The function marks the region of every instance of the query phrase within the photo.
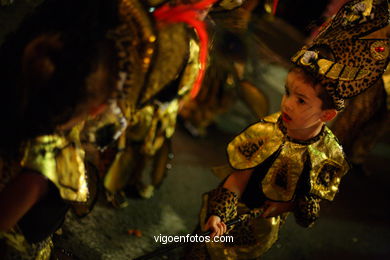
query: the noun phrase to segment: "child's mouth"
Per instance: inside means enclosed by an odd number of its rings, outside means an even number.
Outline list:
[[[282,114],[282,120],[286,122],[290,122],[292,120],[284,111]]]

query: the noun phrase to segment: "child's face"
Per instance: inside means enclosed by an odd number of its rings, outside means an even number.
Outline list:
[[[324,121],[325,111],[321,108],[322,102],[320,98],[318,98],[316,90],[310,83],[304,81],[303,74],[294,71],[288,73],[286,84],[286,92],[281,102],[282,118],[284,124],[288,131],[301,131],[305,132],[316,129],[322,125]]]

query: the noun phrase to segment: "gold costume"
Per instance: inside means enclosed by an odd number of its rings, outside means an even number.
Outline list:
[[[179,109],[179,102],[191,89],[197,77],[200,67],[199,54],[200,50],[198,38],[194,31],[183,23],[166,23],[159,21],[149,13],[139,0],[128,1],[128,0],[119,1],[121,13],[122,24],[109,35],[115,39],[121,59],[119,65],[121,69],[123,95],[118,102],[128,123],[126,131],[120,138],[118,142],[118,151],[105,176],[104,185],[108,192],[109,198],[124,189],[126,185],[144,186],[141,179],[147,161],[152,160],[154,165],[151,172],[152,184],[148,187],[153,189],[161,183],[165,173],[170,147],[169,140],[175,131],[177,114]],[[155,8],[159,5],[160,1],[149,1],[149,8]],[[143,187],[137,187],[142,197],[150,197],[151,193],[146,194],[142,191]]]
[[[229,157],[229,161],[232,167],[239,170],[253,168],[260,164],[275,152],[280,150],[279,154],[268,171],[262,183],[262,188],[266,196],[270,199],[278,201],[287,201],[292,200],[299,177],[304,168],[304,164],[307,157],[310,161],[310,175],[311,193],[320,197],[332,201],[337,191],[341,177],[347,172],[349,168],[344,156],[343,150],[330,130],[325,125],[318,140],[312,143],[297,141],[292,139],[287,136],[279,118],[281,113],[276,113],[265,118],[259,123],[250,126],[242,133],[236,137],[229,144],[227,150]],[[283,179],[284,185],[279,184],[277,179]]]
[[[331,129],[343,146],[348,157],[354,165],[358,172],[365,174],[362,165],[379,136],[385,132],[389,119],[386,103],[386,76],[385,72],[390,60],[389,15],[389,2],[384,0],[354,0],[348,2],[343,6],[329,23],[322,27],[320,32],[311,43],[305,46],[291,59],[295,65],[299,66],[312,73],[326,88],[332,98],[337,110],[341,111],[332,124]],[[346,105],[346,109],[342,111]]]
[[[341,111],[345,107],[344,101],[360,94],[369,88],[375,85],[382,76],[388,65],[390,57],[390,39],[385,35],[379,35],[376,37],[369,36],[379,32],[389,24],[389,5],[387,1],[373,0],[354,0],[348,2],[343,6],[329,23],[325,25],[319,33],[313,40],[294,55],[291,59],[294,64],[301,67],[310,72],[324,85],[332,98],[337,110]]]
[[[297,222],[301,222],[301,215],[309,214],[308,218],[313,218],[312,222],[303,225],[310,226],[318,216],[319,207],[317,205],[321,199],[332,201],[338,190],[340,180],[347,172],[349,168],[342,149],[334,136],[328,128],[324,126],[321,133],[308,141],[298,141],[288,137],[280,119],[280,113],[275,113],[250,126],[232,140],[227,147],[229,163],[235,170],[253,169],[264,167],[262,163],[273,155],[273,161],[265,171],[265,175],[261,178],[258,186],[265,198],[275,201],[289,201],[293,200],[302,201],[297,194],[302,192],[298,183],[298,179],[308,177],[310,185],[307,196],[313,197],[307,204],[314,203],[316,207],[303,206],[303,210],[310,210],[306,213],[296,212]],[[207,243],[208,253],[212,259],[251,259],[259,257],[270,248],[277,239],[279,228],[287,215],[282,215],[277,217],[267,218],[249,218],[243,224],[239,224],[226,234],[234,236],[234,243]],[[258,209],[246,206],[243,196],[236,207],[236,212],[227,213],[226,221]],[[223,212],[214,213],[213,206],[210,213],[210,206],[207,200],[214,195],[206,194],[200,217],[200,223],[204,223],[212,213],[223,216]],[[305,171],[309,171],[307,175],[302,175]]]
[[[222,186],[206,194],[201,214],[201,224],[205,223],[209,216],[217,216],[224,222],[234,219],[238,216],[249,212],[267,210],[268,202],[285,202],[281,205],[288,207],[284,211],[292,210],[297,223],[304,227],[310,227],[319,216],[321,200],[332,201],[338,190],[341,179],[349,169],[343,150],[330,130],[324,125],[317,136],[305,141],[295,140],[286,135],[279,113],[264,118],[261,122],[251,125],[229,143],[227,150],[231,168],[238,170],[234,174],[240,174],[240,170],[251,169],[249,178],[241,195],[239,203],[237,194]],[[353,0],[346,3],[335,16],[314,39],[294,55],[291,60],[297,66],[309,73],[316,80],[313,86],[318,84],[323,87],[332,99],[328,109],[343,110],[345,100],[353,97],[372,87],[380,79],[389,62],[389,38],[366,38],[371,33],[389,25],[389,14],[388,1],[374,0]],[[234,235],[234,243],[207,243],[207,251],[202,251],[194,245],[195,250],[191,250],[188,259],[257,259],[276,241],[280,223],[286,217],[284,213],[276,217],[264,219],[250,218],[228,230],[227,235]],[[271,207],[267,212],[273,212]]]
[[[23,168],[39,172],[56,185],[59,191],[61,196],[64,200],[76,202],[86,202],[88,198],[88,189],[86,177],[86,173],[84,163],[84,152],[78,139],[79,131],[78,126],[72,129],[67,138],[65,136],[55,135],[40,136],[28,142],[26,148],[24,157],[21,163]]]
[[[68,202],[83,203],[88,200],[88,190],[86,174],[84,163],[84,152],[81,147],[79,139],[79,132],[83,124],[74,127],[68,134],[57,134],[41,136],[35,138],[27,142],[25,146],[23,158],[19,165],[15,164],[11,167],[4,162],[2,164],[0,183],[0,190],[5,187],[7,183],[15,177],[22,168],[36,172],[43,175],[54,184],[63,200]],[[12,258],[17,256],[22,259],[28,259],[45,260],[50,259],[53,244],[50,236],[44,240],[36,243],[28,243],[18,226],[7,232],[0,233],[0,238],[4,240],[7,245],[7,256]]]
[[[239,227],[238,225],[226,233],[226,236],[230,235],[234,237],[234,243],[206,243],[208,258],[215,260],[224,259],[228,260],[243,259],[253,259],[258,257],[265,253],[277,240],[279,230],[283,217],[277,216],[278,217],[266,218],[247,218]],[[203,206],[200,213],[200,223],[205,223],[207,220],[207,203],[208,197],[206,194],[203,199]],[[252,211],[244,204],[239,202],[237,206],[237,214],[234,216],[242,216]],[[199,259],[192,255],[185,259]],[[204,259],[201,256],[200,259]]]

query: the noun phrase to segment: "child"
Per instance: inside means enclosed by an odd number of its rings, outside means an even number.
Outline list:
[[[201,212],[201,222],[205,230],[212,230],[212,237],[226,234],[234,236],[234,243],[207,243],[206,247],[199,245],[191,249],[187,255],[188,259],[256,259],[269,249],[277,239],[279,227],[289,212],[293,212],[297,223],[305,227],[310,227],[319,216],[321,199],[332,201],[338,189],[342,176],[346,174],[349,168],[342,149],[337,140],[325,124],[336,116],[337,112],[343,108],[344,99],[357,95],[373,85],[380,77],[388,63],[389,39],[361,39],[368,34],[387,25],[389,16],[387,1],[351,1],[342,8],[332,21],[309,46],[306,46],[291,59],[295,66],[288,74],[286,84],[286,91],[281,104],[281,112],[264,118],[258,123],[251,125],[229,143],[227,150],[230,165],[235,171],[227,177],[219,187],[205,195],[205,204]],[[229,228],[224,224],[238,216],[244,220],[240,223]],[[261,215],[254,218],[250,216]]]
[[[3,122],[0,137],[1,144],[0,193],[0,238],[6,245],[5,252],[0,252],[0,259],[49,259],[52,254],[53,245],[51,239],[52,234],[60,227],[71,203],[85,203],[88,198],[88,186],[84,161],[84,152],[79,141],[79,132],[85,119],[103,112],[107,102],[115,93],[117,71],[113,57],[115,57],[113,43],[106,38],[106,31],[115,24],[114,14],[105,1],[47,1],[30,18],[23,23],[18,31],[7,39],[0,52],[1,84],[3,93],[0,112]]]

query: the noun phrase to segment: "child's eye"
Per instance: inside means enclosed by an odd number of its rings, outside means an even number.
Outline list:
[[[285,85],[285,93],[287,97],[288,95],[289,97],[290,93],[287,87]]]
[[[305,104],[306,103],[305,100],[301,99],[303,98],[298,98],[298,103],[301,104]]]

